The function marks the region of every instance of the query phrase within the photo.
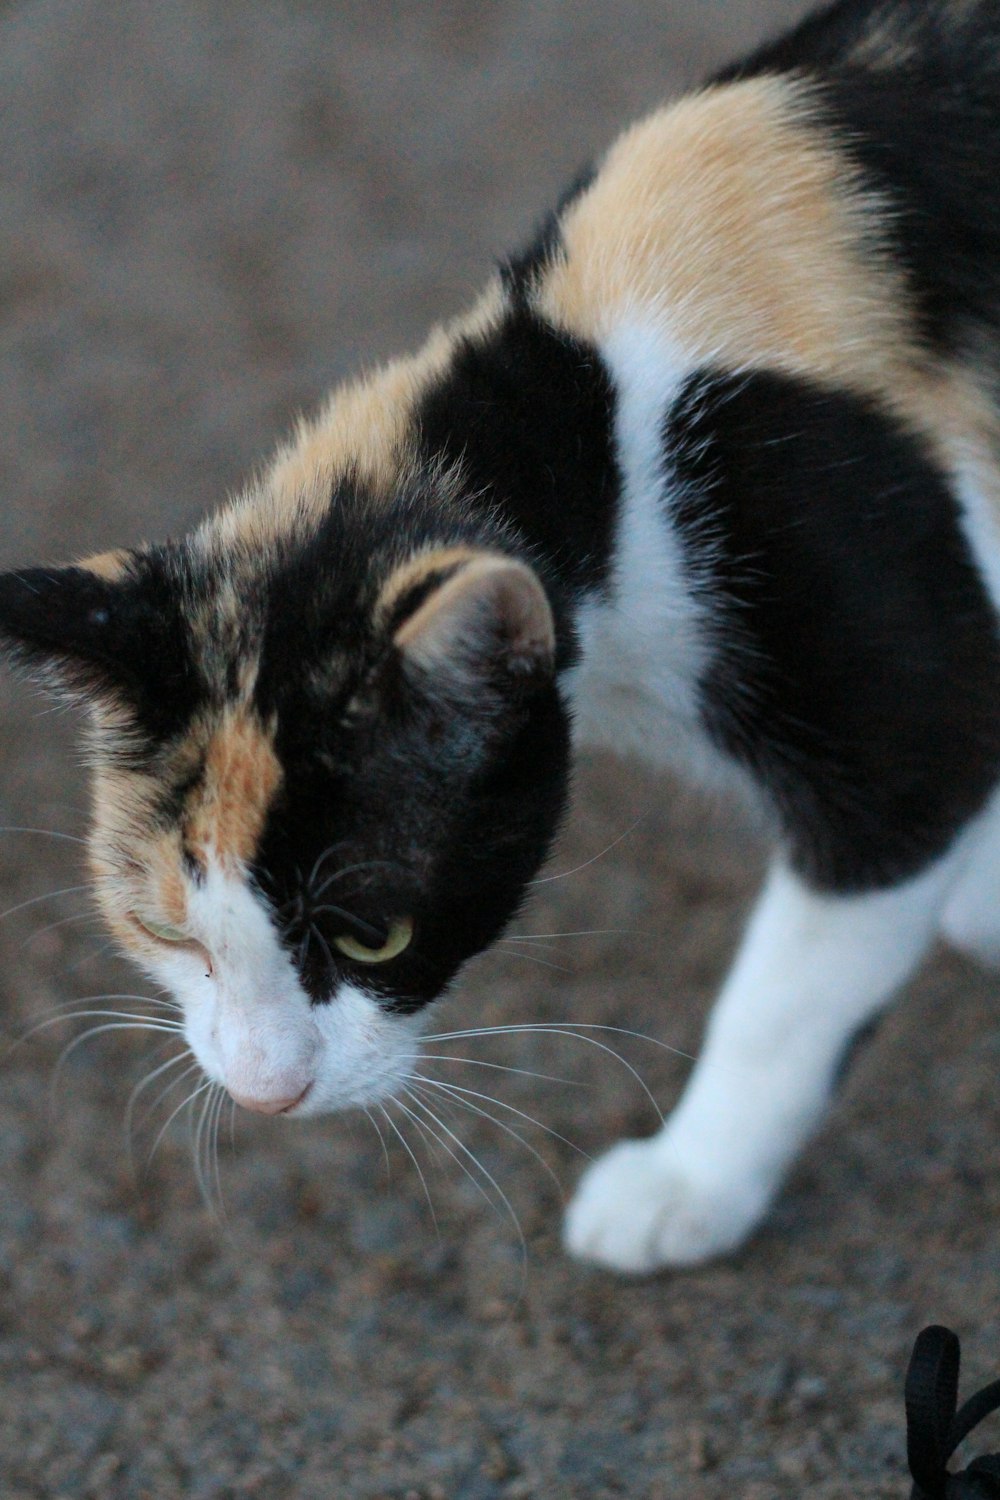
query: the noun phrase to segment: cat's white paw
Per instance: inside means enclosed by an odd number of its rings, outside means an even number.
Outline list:
[[[707,1187],[680,1165],[665,1160],[664,1142],[656,1140],[621,1142],[586,1169],[567,1212],[563,1239],[571,1254],[619,1272],[641,1274],[662,1268],[693,1266],[738,1247],[760,1220],[769,1195],[745,1183]]]

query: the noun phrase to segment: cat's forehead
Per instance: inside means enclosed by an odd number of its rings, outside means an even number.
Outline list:
[[[183,821],[184,844],[197,859],[212,857],[227,865],[247,865],[254,860],[271,806],[285,779],[275,743],[276,720],[266,724],[251,706],[231,706],[217,716],[204,742],[191,747],[197,756],[197,780],[193,782]]]

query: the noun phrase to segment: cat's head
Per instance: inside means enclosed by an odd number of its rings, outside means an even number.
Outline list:
[[[278,530],[252,504],[234,507],[181,543],[99,556],[67,569],[32,569],[0,576],[0,635],[27,666],[87,706],[94,809],[88,856],[99,904],[122,948],[181,1002],[186,1037],[204,1072],[250,1108],[306,1114],[371,1102],[391,1093],[412,1067],[419,1012],[445,989],[464,961],[494,940],[517,908],[552,839],[565,799],[569,728],[555,679],[555,637],[550,602],[534,570],[508,553],[460,535],[422,535],[412,495],[375,508],[346,486],[326,513]]]

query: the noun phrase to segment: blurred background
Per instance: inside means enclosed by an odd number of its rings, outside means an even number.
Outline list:
[[[26,1031],[82,997],[143,991],[108,952],[79,885],[86,796],[73,722],[3,674],[0,685],[0,1359],[0,1488],[7,1500],[204,1500],[259,1495],[277,1500],[597,1500],[609,1498],[903,1495],[901,1377],[913,1333],[931,1318],[953,1324],[966,1340],[969,1386],[995,1374],[1000,1039],[995,980],[940,954],[855,1066],[830,1124],[798,1170],[767,1229],[736,1259],[701,1271],[628,1284],[568,1262],[559,1245],[561,1204],[588,1153],[657,1119],[626,1065],[581,1040],[527,1032],[449,1044],[455,1054],[564,1078],[560,1083],[456,1063],[428,1065],[483,1096],[448,1123],[465,1144],[456,1163],[417,1138],[379,1140],[363,1117],[296,1123],[240,1119],[220,1143],[214,1213],[200,1197],[182,1110],[149,1159],[158,1132],[185,1095],[169,1072],[143,1090],[125,1127],[130,1090],[168,1056],[156,1034],[112,1030],[63,1055],[82,1023]],[[178,533],[224,496],[336,377],[417,343],[430,321],[461,309],[502,251],[518,245],[570,176],[626,122],[806,8],[792,0],[409,0],[398,4],[182,0],[139,6],[23,0],[0,7],[0,563],[10,566]],[[510,944],[472,967],[442,1026],[576,1022],[630,1028],[690,1054],[760,876],[761,853],[732,817],[621,766],[593,763],[580,776],[575,816],[518,934],[586,934]],[[659,1046],[603,1032],[666,1108],[690,1065]]]

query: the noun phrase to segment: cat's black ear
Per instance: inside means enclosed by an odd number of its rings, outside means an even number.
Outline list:
[[[397,628],[393,640],[407,665],[458,687],[467,685],[471,691],[487,675],[495,679],[498,674],[527,683],[551,677],[555,665],[555,631],[551,606],[537,575],[526,564],[503,556],[485,553],[472,557],[437,586]]]
[[[131,700],[148,697],[153,689],[162,694],[166,678],[175,676],[185,654],[171,627],[171,609],[165,608],[155,578],[142,576],[129,554],[109,553],[64,568],[36,567],[0,574],[0,647],[39,676],[42,683],[85,700],[110,697]]]

